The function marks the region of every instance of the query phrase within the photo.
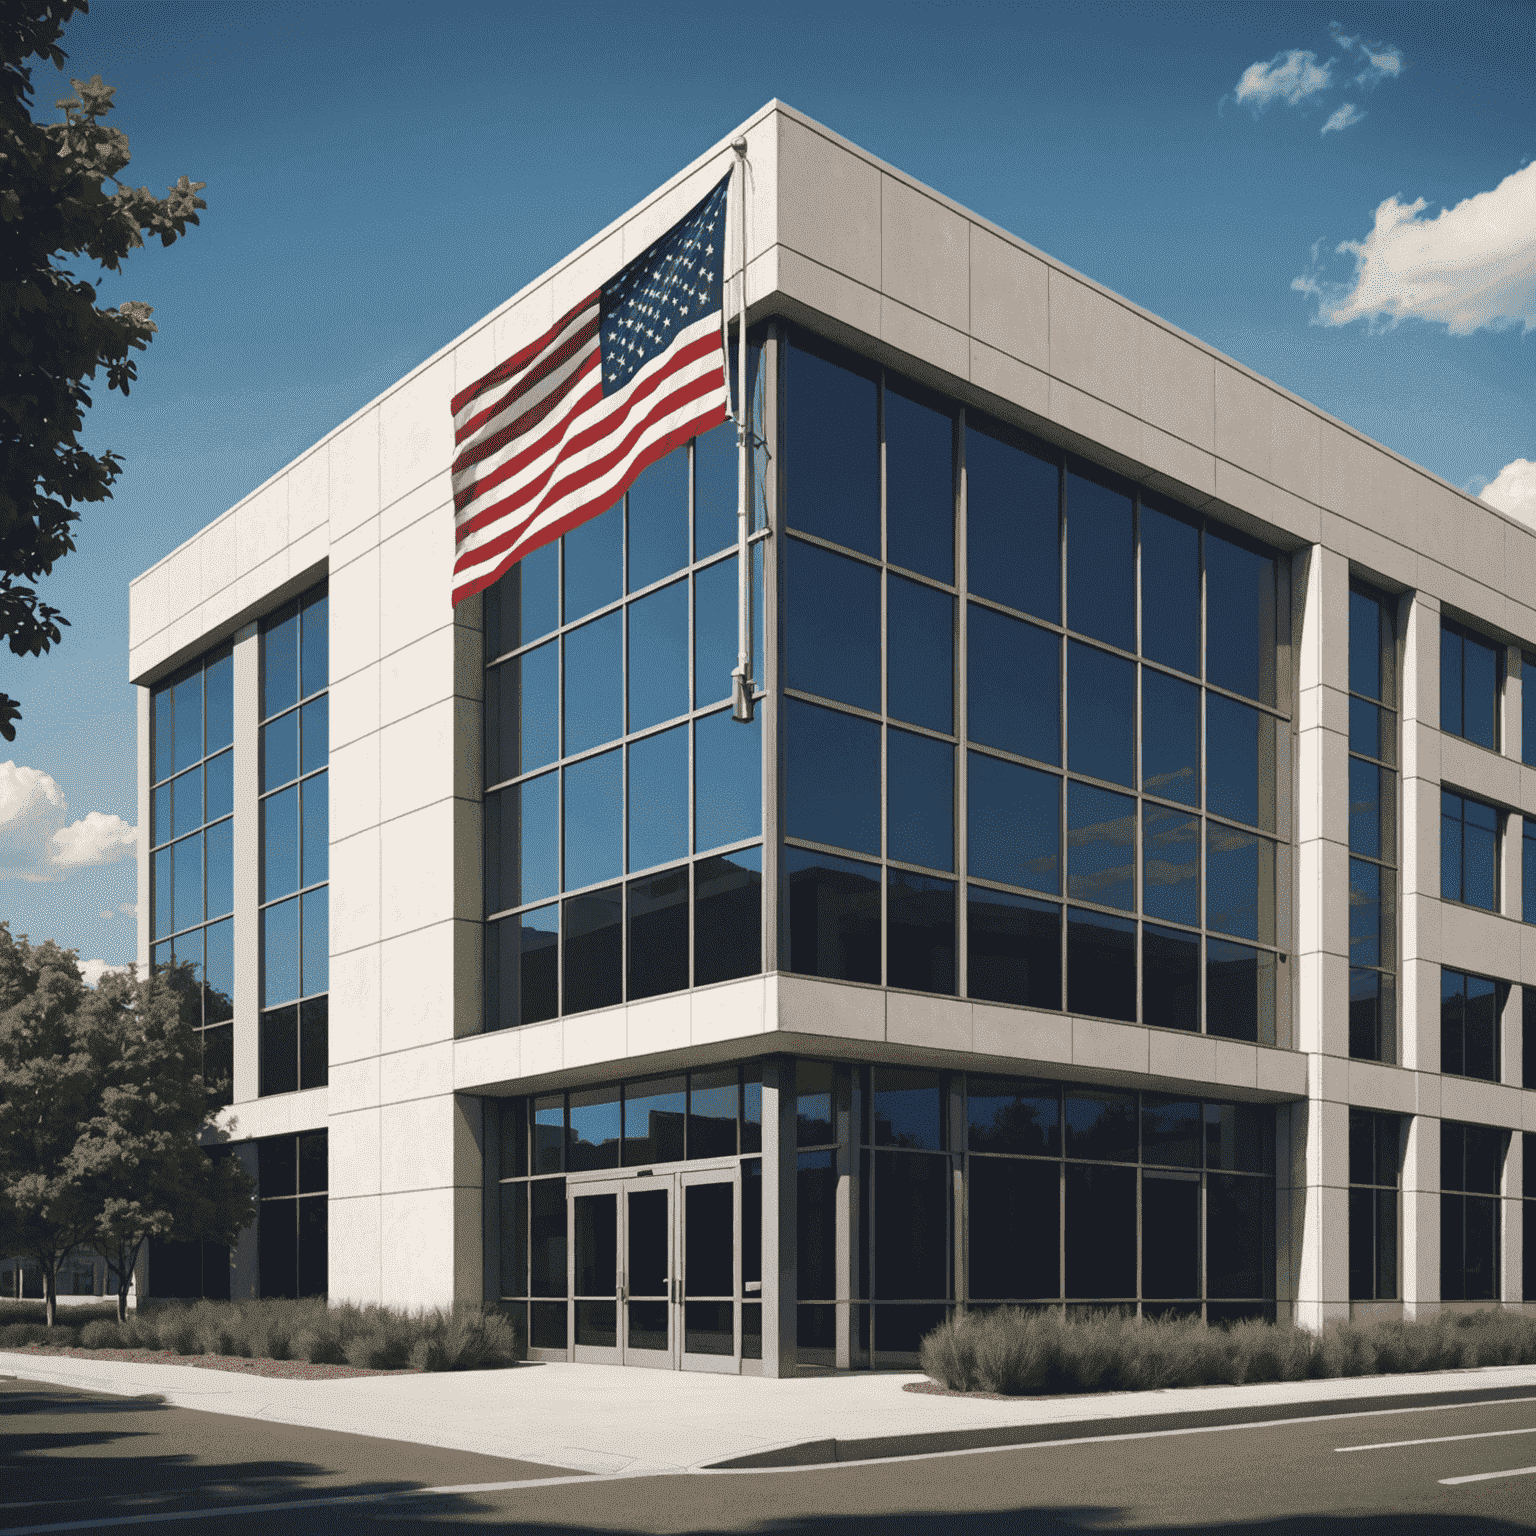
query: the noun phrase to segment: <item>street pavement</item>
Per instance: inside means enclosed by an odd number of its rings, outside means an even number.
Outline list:
[[[1309,1404],[1391,1403],[1458,1391],[1536,1392],[1536,1366],[1325,1381],[1007,1400],[925,1395],[901,1390],[921,1376],[863,1372],[775,1379],[567,1364],[530,1364],[499,1371],[359,1377],[327,1381],[285,1381],[201,1368],[0,1352],[0,1374],[126,1396],[157,1393],[170,1405],[271,1422],[371,1436],[600,1474],[681,1471],[757,1458],[813,1462],[901,1452],[958,1448],[957,1444],[1040,1437],[1077,1423],[1147,1429],[1240,1416],[1278,1416],[1303,1411]]]
[[[588,1532],[787,1533],[834,1531],[840,1536],[1062,1536],[1089,1531],[1242,1533],[1246,1536],[1489,1536],[1536,1531],[1536,1396],[1525,1390],[1488,1402],[1337,1413],[1320,1404],[1306,1418],[1092,1435],[1019,1447],[762,1470],[571,1474],[554,1467],[235,1417],[21,1381],[0,1382],[0,1536],[45,1536],[107,1528],[228,1536],[328,1536],[471,1525],[575,1536]]]

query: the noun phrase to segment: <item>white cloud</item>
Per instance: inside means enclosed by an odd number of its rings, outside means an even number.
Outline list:
[[[1353,103],[1347,103],[1337,109],[1327,120],[1320,132],[1324,135],[1331,131],[1340,131],[1362,120],[1365,114],[1359,111]]]
[[[1238,102],[1251,104],[1257,113],[1279,99],[1293,106],[1330,86],[1332,61],[1319,65],[1313,52],[1293,49],[1277,55],[1267,63],[1255,62],[1244,71],[1235,88],[1235,98]]]
[[[137,829],[116,815],[93,811],[83,818],[55,832],[52,837],[51,862],[57,867],[69,869],[107,864],[133,855],[136,845]]]
[[[1495,478],[1486,485],[1479,494],[1481,499],[1512,517],[1536,528],[1536,461],[1518,458],[1503,467]]]
[[[1496,188],[1468,198],[1430,219],[1418,217],[1427,206],[1425,198],[1406,205],[1393,195],[1376,208],[1373,228],[1363,241],[1344,241],[1335,250],[1355,257],[1353,282],[1327,282],[1318,273],[1315,252],[1312,270],[1293,280],[1291,288],[1319,299],[1318,323],[1337,326],[1362,318],[1391,326],[1408,317],[1444,324],[1451,335],[1467,335],[1483,327],[1499,330],[1519,323],[1527,332],[1536,327],[1536,165],[1535,161],[1505,178]]]
[[[35,882],[61,880],[73,869],[111,863],[134,854],[137,830],[117,816],[95,811],[69,823],[67,799],[57,781],[44,771],[7,761],[0,764],[0,877]]]
[[[1356,84],[1368,88],[1385,79],[1399,77],[1405,67],[1405,60],[1400,50],[1393,45],[1366,45],[1364,50],[1368,65],[1355,79]]]
[[[105,973],[125,973],[129,968],[127,964],[112,964],[100,959],[78,960],[77,963],[83,979],[88,987],[95,988]]]

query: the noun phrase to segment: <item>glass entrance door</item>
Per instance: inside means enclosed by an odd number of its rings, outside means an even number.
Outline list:
[[[572,1360],[736,1373],[741,1359],[741,1260],[739,1172],[734,1165],[676,1173],[568,1181]]]
[[[568,1250],[571,1256],[572,1359],[592,1363],[620,1363],[618,1316],[619,1298],[618,1276],[620,1188],[613,1183],[573,1184],[567,1212],[571,1228]]]
[[[741,1347],[737,1298],[740,1292],[739,1193],[735,1169],[724,1171],[679,1174],[681,1211],[680,1254],[681,1260],[682,1362],[683,1368],[736,1373],[739,1369]]]
[[[673,1216],[675,1197],[674,1178],[649,1176],[627,1182],[624,1192],[624,1240],[625,1270],[620,1291],[623,1326],[622,1352],[624,1364],[675,1367],[674,1249]]]

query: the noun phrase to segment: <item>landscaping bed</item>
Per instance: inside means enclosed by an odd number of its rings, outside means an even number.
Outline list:
[[[1441,1313],[1427,1319],[1334,1323],[1317,1333],[1293,1326],[1250,1321],[1214,1328],[1196,1320],[1136,1320],[1106,1313],[1067,1320],[1053,1313],[1003,1308],[963,1315],[947,1322],[924,1339],[920,1365],[940,1393],[992,1397],[1043,1396],[1399,1374],[1536,1363],[1536,1318],[1489,1307],[1475,1312]]]
[[[74,1324],[63,1311],[52,1329],[39,1322],[4,1322],[7,1312],[0,1312],[0,1350],[30,1349],[93,1357],[198,1364],[227,1361],[214,1367],[316,1380],[315,1367],[335,1374],[482,1369],[509,1366],[522,1356],[522,1342],[511,1319],[497,1312],[468,1307],[405,1312],[377,1306],[329,1305],[321,1297],[304,1300],[168,1303],[136,1310],[120,1325],[113,1314]]]
[[[420,1373],[420,1368],[408,1366],[397,1369],[378,1369],[339,1364],[318,1364],[303,1360],[280,1360],[227,1355],[180,1355],[167,1350],[139,1349],[90,1349],[79,1347],[29,1344],[20,1347],[17,1352],[40,1357],[65,1357],[138,1363],[178,1365],[225,1371],[260,1377],[290,1380],[330,1380],[356,1377]]]

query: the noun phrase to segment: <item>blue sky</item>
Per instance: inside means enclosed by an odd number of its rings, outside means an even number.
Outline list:
[[[37,114],[50,119],[70,76],[104,75],[134,154],[127,178],[160,191],[183,172],[208,183],[203,225],[177,246],[138,251],[103,295],[151,303],[160,329],[130,400],[98,390],[86,441],[118,451],[128,465],[112,502],[85,510],[76,552],[43,587],[74,624],[48,658],[2,661],[25,715],[0,776],[0,912],[16,929],[78,947],[83,958],[122,963],[134,954],[134,699],[126,679],[127,581],[775,96],[1469,491],[1536,508],[1536,114],[1530,99],[1536,12],[1529,4],[1286,5],[1190,4],[678,6],[626,6],[99,0],[66,31],[66,75],[35,71]]]

